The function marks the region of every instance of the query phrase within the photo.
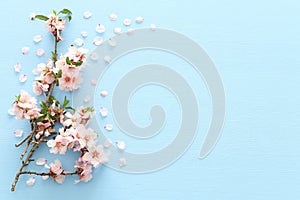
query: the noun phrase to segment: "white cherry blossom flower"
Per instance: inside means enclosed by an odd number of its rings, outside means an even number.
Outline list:
[[[83,161],[89,162],[96,168],[101,164],[103,164],[107,162],[108,160],[109,153],[103,151],[103,146],[101,145],[97,145],[99,146],[94,146],[88,149],[88,152],[85,153],[82,158]]]

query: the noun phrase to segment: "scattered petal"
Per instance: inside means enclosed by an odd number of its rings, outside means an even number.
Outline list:
[[[99,59],[99,57],[97,53],[91,53],[90,56],[91,59],[95,61]]]
[[[81,34],[82,37],[87,37],[88,35],[89,34],[85,31],[81,32]]]
[[[47,164],[46,164],[43,166],[47,169],[50,169],[50,166]]]
[[[84,99],[85,104],[86,103],[89,102],[91,98],[89,97],[91,96],[86,96]]]
[[[105,29],[104,25],[100,24],[99,23],[96,27],[96,32],[101,33],[105,32]]]
[[[110,63],[112,59],[111,58],[111,57],[107,55],[107,56],[104,57],[104,61],[108,63]]]
[[[76,184],[80,183],[80,180],[74,180],[74,184]]]
[[[22,67],[21,66],[18,62],[14,67],[14,71],[16,72],[20,72]]]
[[[33,40],[35,43],[39,43],[42,39],[43,38],[42,35],[38,35],[34,36]]]
[[[39,165],[45,165],[47,161],[45,158],[39,158],[38,160],[37,158],[36,164]]]
[[[45,52],[44,50],[40,48],[41,49],[37,49],[36,54],[38,56],[43,56]]]
[[[35,19],[36,13],[30,13],[29,16],[30,19],[33,20]]]
[[[114,46],[113,47],[117,45],[117,43],[115,39],[113,38],[109,38],[108,42],[110,46]]]
[[[117,34],[121,34],[122,33],[122,29],[118,27],[114,28],[114,33]]]
[[[107,108],[103,107],[100,108],[100,113],[102,117],[107,117],[108,113],[108,112]]]
[[[108,148],[112,145],[112,141],[109,139],[107,139],[104,143],[104,147],[107,148]]]
[[[94,78],[92,81],[91,79],[91,84],[95,86],[97,83],[97,82]]]
[[[105,90],[104,90],[100,92],[100,94],[103,98],[104,97],[108,96],[108,92]]]
[[[142,23],[144,20],[144,18],[140,16],[135,19],[136,23]]]
[[[44,180],[46,180],[50,177],[46,175],[47,176],[42,176],[43,181]]]
[[[92,13],[88,11],[86,11],[86,13],[85,11],[83,15],[84,19],[88,19],[89,18],[92,16]]]
[[[127,35],[132,35],[134,33],[134,29],[130,28],[132,29],[128,29],[127,31]]]
[[[27,75],[23,74],[19,76],[19,81],[22,83],[26,81],[27,79]]]
[[[119,166],[122,167],[126,165],[126,159],[124,158],[120,158],[119,161]]]
[[[27,185],[30,186],[34,185],[35,181],[35,178],[34,177],[30,177],[26,182]]]
[[[22,137],[23,133],[23,131],[22,130],[18,130],[18,129],[14,131],[14,135],[17,137]]]
[[[112,21],[116,21],[118,16],[116,14],[112,13],[109,15],[109,19]]]
[[[15,115],[14,110],[14,108],[11,108],[8,110],[8,114],[11,115]]]
[[[150,27],[152,31],[155,31],[156,29],[156,25],[155,24],[151,24]]]
[[[103,42],[103,38],[98,36],[94,38],[93,44],[97,46],[101,45]]]
[[[21,50],[23,55],[26,55],[29,51],[30,48],[28,47],[23,47],[22,50]]]
[[[111,124],[107,124],[103,127],[108,131],[112,131],[113,127],[113,125]]]
[[[117,146],[120,150],[124,150],[126,147],[125,142],[121,141],[117,141],[116,144]]]
[[[130,26],[131,24],[131,20],[127,18],[125,20],[124,18],[123,24],[126,26]]]
[[[84,42],[81,38],[77,38],[74,42],[75,45],[80,47],[81,46],[85,45],[84,44]]]

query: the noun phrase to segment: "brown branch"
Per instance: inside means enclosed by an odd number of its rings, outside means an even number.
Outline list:
[[[57,174],[56,174],[49,172],[50,173],[40,172],[27,171],[23,171],[19,174],[27,174],[41,176],[57,176]],[[77,171],[73,171],[75,172],[63,172],[60,174],[59,175],[66,175],[64,176],[71,175],[77,175],[80,173]]]

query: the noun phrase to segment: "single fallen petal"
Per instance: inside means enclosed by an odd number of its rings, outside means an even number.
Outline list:
[[[18,62],[14,67],[14,71],[16,72],[20,72],[22,68],[20,64]]]
[[[95,61],[99,59],[99,55],[96,53],[91,53],[90,56],[91,59]]]
[[[47,161],[45,158],[40,158],[36,160],[36,164],[39,165],[45,165]]]
[[[23,74],[19,76],[19,81],[22,83],[26,81],[27,79],[27,75]]]
[[[105,28],[103,24],[98,24],[96,27],[96,32],[101,33],[105,32]]]
[[[155,31],[156,29],[156,25],[155,24],[151,24],[150,27],[152,31]]]
[[[131,24],[131,20],[127,18],[125,20],[124,18],[123,24],[126,26],[130,26]]]
[[[106,148],[108,148],[112,145],[112,141],[109,139],[108,139],[104,142],[103,146]]]
[[[26,182],[27,185],[30,186],[34,185],[35,181],[35,178],[34,177],[30,177]]]
[[[103,42],[103,38],[98,36],[94,38],[93,43],[94,45],[98,46],[102,44]]]
[[[117,45],[117,43],[115,39],[113,38],[109,38],[108,42],[110,46],[114,46],[113,47]]]
[[[132,29],[128,29],[127,31],[127,35],[132,35],[134,33],[134,29],[130,28]]]
[[[89,11],[87,11],[83,13],[84,20],[85,19],[87,19],[91,17],[92,15],[93,14]]]
[[[119,166],[122,167],[126,165],[126,159],[124,158],[120,158],[119,161]]]
[[[107,55],[107,56],[104,57],[104,61],[108,63],[110,63],[112,59],[111,58],[111,57]]]
[[[123,150],[127,147],[126,146],[124,141],[117,141],[116,143],[117,147],[121,150]]]
[[[144,20],[144,18],[140,16],[135,19],[136,23],[142,23]]]
[[[50,169],[50,166],[47,164],[46,164],[43,166],[47,169]]]
[[[122,29],[118,27],[114,28],[114,33],[117,34],[121,34],[122,33]]]
[[[23,133],[23,131],[18,129],[14,131],[14,135],[17,137],[22,137]]]
[[[80,47],[81,46],[85,45],[84,44],[84,43],[83,39],[79,38],[77,38],[74,42],[75,45]]]
[[[87,37],[88,35],[89,34],[85,31],[81,32],[81,34],[82,37]]]
[[[11,108],[8,110],[8,114],[11,115],[15,115],[14,110],[14,108]]]
[[[97,83],[97,82],[94,78],[92,81],[91,79],[91,84],[95,86]]]
[[[81,182],[80,180],[74,180],[74,184],[77,184]]]
[[[35,43],[39,43],[42,39],[43,38],[42,35],[38,35],[34,36],[33,40]]]
[[[43,181],[44,180],[47,180],[49,177],[47,174],[46,176],[42,176]]]
[[[102,117],[107,117],[108,113],[108,109],[104,107],[101,107],[100,109],[100,113]]]
[[[26,55],[29,51],[30,48],[28,47],[23,47],[21,51],[23,55]]]
[[[108,96],[108,92],[105,90],[104,90],[100,92],[100,94],[103,98],[104,97]]]
[[[40,48],[41,49],[37,49],[36,51],[36,55],[39,56],[43,56],[45,52],[44,50]]]
[[[112,13],[109,15],[109,19],[112,21],[116,21],[118,16],[114,13]]]
[[[113,125],[111,124],[107,124],[103,127],[108,131],[112,131],[113,127]]]
[[[86,103],[89,102],[91,98],[89,97],[91,96],[86,96],[84,99],[85,104]]]

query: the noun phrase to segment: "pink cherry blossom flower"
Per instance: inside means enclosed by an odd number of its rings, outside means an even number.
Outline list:
[[[91,180],[93,176],[92,175],[92,167],[94,167],[90,164],[86,162],[85,162],[81,164],[76,164],[75,167],[78,171],[82,171],[81,172],[79,175],[80,180],[79,178],[79,180],[75,180],[75,183],[78,183],[82,181],[85,182],[87,182]]]
[[[55,163],[50,163],[50,172],[54,174],[58,175],[62,174],[63,170],[62,166],[60,161],[56,159],[54,162]]]
[[[88,152],[87,152],[83,155],[82,160],[90,163],[96,168],[101,164],[103,164],[107,162],[108,160],[109,153],[103,151],[103,147],[102,145],[95,146],[93,146],[90,148],[88,148]]]

